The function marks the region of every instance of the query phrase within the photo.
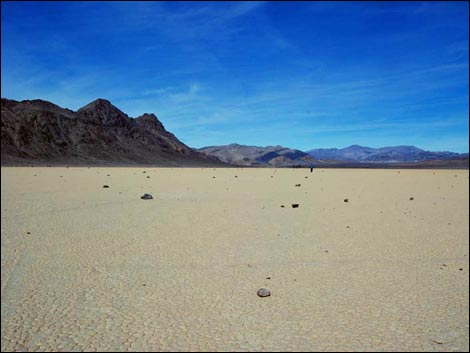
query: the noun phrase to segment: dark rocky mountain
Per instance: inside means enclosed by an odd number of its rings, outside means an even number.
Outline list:
[[[73,164],[150,165],[173,166],[226,165],[217,159],[195,151],[181,142],[171,133],[167,131],[154,114],[145,114],[134,119],[125,114],[105,99],[97,99],[75,112],[42,100],[27,100],[19,102],[2,98],[1,103],[1,164]]]
[[[211,146],[198,149],[201,152],[211,156],[214,156],[227,163],[243,166],[257,166],[280,167],[303,166],[308,166],[316,162],[306,153],[298,150],[286,148],[281,146],[269,146],[265,147],[247,146],[236,144],[229,144],[231,145],[219,146]]]
[[[317,160],[332,160],[350,162],[373,163],[391,163],[414,162],[444,160],[468,158],[468,153],[464,154],[449,152],[432,152],[423,150],[413,146],[403,146],[376,148],[365,147],[357,145],[353,145],[342,149],[333,148],[331,149],[314,149],[306,152]]]

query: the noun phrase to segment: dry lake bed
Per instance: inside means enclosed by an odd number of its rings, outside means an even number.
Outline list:
[[[1,351],[184,351],[287,351],[410,351],[469,351],[469,170],[406,170],[318,169],[311,173],[308,169],[118,168],[84,168],[1,167]],[[271,296],[259,297],[256,292],[262,288],[270,290]],[[152,194],[153,200],[140,199],[144,193]]]

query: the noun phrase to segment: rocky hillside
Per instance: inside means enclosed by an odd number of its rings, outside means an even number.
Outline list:
[[[167,131],[154,114],[145,114],[134,119],[125,114],[105,99],[97,99],[75,112],[42,100],[28,100],[19,102],[2,98],[1,103],[1,164],[27,164],[32,163],[45,164],[98,164],[131,165],[136,164],[170,166],[225,165],[217,159],[193,150],[181,142],[171,133]]]
[[[286,148],[281,146],[271,146],[265,147],[247,146],[236,144],[231,144],[224,146],[211,146],[198,149],[198,151],[217,158],[227,163],[243,166],[258,166],[279,167],[308,166],[316,162],[308,154],[298,150]]]

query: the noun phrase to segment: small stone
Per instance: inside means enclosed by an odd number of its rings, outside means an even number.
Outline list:
[[[350,228],[349,224],[347,227],[346,225],[346,228]]]
[[[305,178],[308,178],[308,176],[305,176]]]
[[[328,253],[328,250],[325,250],[325,253]]]
[[[103,185],[103,188],[109,188],[109,186],[107,185]]]
[[[459,268],[459,271],[463,271],[463,268]]]
[[[299,206],[299,204],[292,204],[292,208],[298,208]]]
[[[300,184],[295,184],[295,187],[300,187],[302,185]]]
[[[286,206],[282,205],[281,204],[281,208],[284,208]]]
[[[414,197],[410,197],[409,200],[414,200]]]
[[[215,179],[215,176],[211,177]]]
[[[348,200],[347,198],[343,200],[345,201],[343,202],[346,202],[347,204]]]
[[[145,193],[142,197],[141,195],[141,199],[147,200],[149,199],[153,199],[153,196],[149,194]]]
[[[266,277],[266,279],[270,280],[272,278],[270,277]]]
[[[107,174],[107,176],[110,176],[110,174]]]
[[[147,178],[150,178],[150,176],[147,176]]]
[[[32,234],[29,232],[27,232],[27,234]]]
[[[146,173],[146,171],[143,171],[143,173]]]
[[[233,177],[238,178],[238,176],[236,175]]]
[[[267,297],[271,295],[271,292],[269,290],[262,288],[257,291],[257,295],[260,297]]]

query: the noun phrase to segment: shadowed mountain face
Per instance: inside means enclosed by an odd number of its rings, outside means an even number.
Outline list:
[[[214,156],[227,163],[245,166],[266,166],[273,167],[302,166],[308,166],[314,163],[314,160],[308,154],[298,150],[286,148],[281,146],[271,146],[265,147],[247,146],[234,144],[223,146],[208,146],[197,150],[210,156]]]
[[[41,100],[29,100],[20,102],[1,98],[1,164],[47,163],[52,164],[130,164],[181,166],[212,165],[225,165],[217,159],[195,151],[178,140],[174,135],[167,131],[154,114],[146,114],[134,119],[129,117],[105,99],[97,99],[75,112]]]
[[[317,160],[332,160],[352,162],[375,163],[419,162],[424,161],[443,160],[456,159],[468,157],[468,154],[462,154],[450,152],[435,152],[425,151],[413,146],[401,146],[393,147],[373,148],[354,145],[341,149],[331,148],[333,149],[314,149],[306,152]]]

